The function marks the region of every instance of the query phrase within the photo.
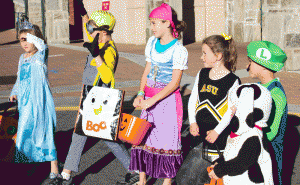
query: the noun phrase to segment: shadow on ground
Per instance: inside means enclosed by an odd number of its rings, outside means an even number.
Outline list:
[[[15,84],[17,77],[16,75],[11,75],[13,76],[0,76],[0,85],[2,85]]]
[[[9,184],[18,184],[26,182],[30,182],[32,184],[46,184],[48,180],[47,180],[50,170],[50,163],[48,162],[44,163],[20,164],[1,162],[1,168],[3,169],[0,177],[5,178]],[[298,116],[290,115],[288,117],[288,121],[284,144],[283,163],[284,168],[283,177],[284,184],[291,184],[291,180],[296,159],[300,145],[300,135],[297,127],[300,123],[300,119]],[[62,170],[72,139],[73,129],[77,111],[63,111],[61,112],[57,112],[58,122],[60,124],[58,127],[58,131],[55,136],[56,145],[58,153],[58,158],[60,171]],[[74,176],[73,180],[74,184],[81,184],[89,174],[96,174],[112,162],[115,158],[112,152],[108,152],[106,155],[90,166],[84,171],[79,174]],[[183,159],[185,159],[193,146],[191,142],[191,134],[183,134],[182,141]],[[183,123],[182,132],[189,133],[188,115],[187,108],[189,96],[182,96],[184,108]],[[134,98],[129,101],[124,102],[124,107],[127,107],[122,111],[125,113],[131,114],[139,117],[140,111],[133,112],[134,108],[132,105]],[[88,138],[85,146],[83,150],[83,154],[87,152],[100,141],[96,138]],[[150,178],[147,184],[157,184],[158,182],[162,182],[162,179],[158,180],[154,178]],[[182,87],[182,95],[186,88],[186,87]],[[131,145],[127,144],[125,146],[129,149]],[[174,181],[173,184],[177,184]]]
[[[283,161],[283,172],[282,176],[283,184],[286,185],[291,185],[291,180],[293,173],[295,165],[296,158],[300,147],[300,136],[299,131],[296,127],[300,125],[300,117],[293,115],[288,115],[287,121],[288,121],[287,127],[286,130],[284,142]]]
[[[0,46],[7,45],[9,45],[19,43],[19,42],[20,41],[17,40],[13,41],[5,43],[0,44]]]

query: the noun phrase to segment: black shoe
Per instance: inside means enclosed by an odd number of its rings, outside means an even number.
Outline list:
[[[62,178],[61,180],[60,178],[60,185],[71,185],[72,183],[72,178],[71,176],[69,180],[67,180]]]
[[[133,185],[138,182],[139,182],[139,174],[137,173],[127,173],[125,176],[123,181],[119,181],[118,180],[117,185]]]
[[[48,183],[46,184],[49,185],[59,185],[59,180],[56,178],[52,179],[49,179]]]
[[[49,180],[47,184],[48,185],[60,185],[60,179],[62,178],[60,175],[54,178],[49,178]]]

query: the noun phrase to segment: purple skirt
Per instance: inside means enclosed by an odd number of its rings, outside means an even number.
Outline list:
[[[183,161],[181,147],[181,138],[180,134],[182,121],[182,99],[178,90],[177,93],[173,93],[146,110],[142,110],[140,118],[148,120],[152,124],[152,128],[150,129],[141,145],[132,147],[131,154],[131,158],[129,170],[139,170],[140,172],[144,172],[148,175],[154,178],[174,178]],[[157,82],[153,88],[158,88],[163,89],[167,84]],[[151,87],[155,84],[153,80],[147,79],[147,87]],[[145,99],[149,99],[152,96],[146,96],[154,92],[147,92],[145,87]]]

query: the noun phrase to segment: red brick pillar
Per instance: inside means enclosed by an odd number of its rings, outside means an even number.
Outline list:
[[[74,26],[75,25],[75,21],[74,8],[74,0],[69,0],[69,24]]]

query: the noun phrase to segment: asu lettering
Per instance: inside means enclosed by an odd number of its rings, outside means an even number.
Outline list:
[[[95,123],[94,125],[92,121],[87,121],[86,130],[90,130],[91,132],[91,130],[95,132],[99,132],[100,129],[104,130],[108,127],[106,127],[106,123],[103,121],[98,124]]]
[[[217,95],[218,88],[214,86],[210,85],[208,85],[204,84],[200,92],[210,92],[215,95]]]

